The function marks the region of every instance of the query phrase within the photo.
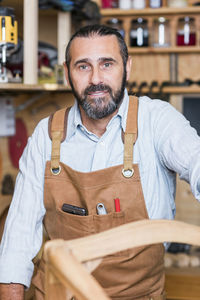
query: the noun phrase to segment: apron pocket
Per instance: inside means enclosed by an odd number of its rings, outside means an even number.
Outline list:
[[[114,212],[103,215],[94,215],[94,222],[95,232],[97,233],[113,228],[121,225],[125,223],[125,215],[123,211],[121,212]]]
[[[122,210],[121,212],[115,212],[109,213],[105,215],[94,215],[94,221],[95,233],[97,233],[114,228],[115,227],[125,224],[125,214]],[[127,256],[129,252],[128,250],[123,250],[125,251],[120,251],[106,257],[110,259],[111,257],[120,256]]]
[[[61,238],[67,240],[83,237],[95,233],[93,221],[93,217],[92,215],[84,216],[80,216],[64,212],[60,209],[56,210],[57,223],[61,226],[57,228],[62,228],[62,233],[61,231],[58,238]]]

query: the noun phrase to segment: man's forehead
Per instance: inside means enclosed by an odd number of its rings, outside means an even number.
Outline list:
[[[100,35],[96,33],[91,34],[93,33],[89,34],[91,35],[85,36],[79,36],[75,37],[73,41],[80,40],[87,40],[102,39],[100,40],[105,39],[109,39],[117,42],[117,37],[113,34],[104,35]]]
[[[101,56],[111,55],[111,54],[115,56],[121,56],[120,53],[120,49],[118,41],[116,36],[114,35],[98,36],[100,35],[91,35],[93,36],[85,37],[76,37],[72,42],[70,49],[70,55],[72,59],[76,59],[77,56],[94,55],[96,54],[97,56],[101,54]]]

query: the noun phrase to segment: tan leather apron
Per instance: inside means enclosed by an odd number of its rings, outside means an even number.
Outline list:
[[[88,173],[79,172],[60,162],[60,141],[64,139],[67,115],[64,109],[55,113],[51,125],[52,147],[52,155],[51,160],[46,163],[44,195],[44,200],[46,211],[44,222],[45,227],[51,239],[61,238],[67,240],[82,237],[99,232],[130,222],[149,218],[146,208],[141,185],[138,165],[133,164],[133,146],[137,138],[137,125],[138,99],[135,97],[130,97],[126,129],[124,136],[124,164]],[[163,264],[164,248],[162,244],[148,246],[135,248],[107,256],[93,273],[95,277],[111,298],[116,300],[145,299],[166,299],[162,296],[164,289],[164,273]],[[64,212],[60,209],[65,202],[74,205],[87,208],[88,212],[88,216],[78,216]],[[40,292],[44,292],[44,264],[41,263],[39,271],[33,281],[34,284],[37,288],[37,299],[44,299]],[[96,207],[99,202],[104,203],[107,211],[107,215],[97,215]],[[121,212],[115,212],[114,198],[120,198]],[[59,175],[52,174],[52,169]]]

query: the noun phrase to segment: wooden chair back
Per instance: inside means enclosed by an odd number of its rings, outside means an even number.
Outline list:
[[[99,265],[103,257],[114,253],[120,251],[135,247],[152,244],[167,242],[177,242],[200,246],[200,227],[193,225],[177,221],[163,220],[144,220],[136,222],[130,223],[96,234],[81,238],[68,241],[60,240],[55,240],[47,242],[44,250],[46,265],[46,289],[45,299],[51,300],[55,299],[60,300],[69,300],[74,296],[79,300],[107,300],[111,299],[106,294],[103,289],[90,273]]]

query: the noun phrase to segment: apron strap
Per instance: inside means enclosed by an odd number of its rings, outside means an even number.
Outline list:
[[[130,96],[129,99],[129,105],[127,117],[126,130],[124,136],[124,166],[122,172],[123,176],[127,178],[132,177],[134,173],[133,164],[133,147],[137,139],[137,135],[138,127],[137,123],[138,117],[138,97],[134,96]]]
[[[70,108],[65,108],[55,112],[49,119],[49,136],[52,141],[51,164],[51,170],[54,175],[58,175],[61,171],[60,162],[60,144],[65,140],[67,131],[67,123],[68,115]],[[126,130],[124,136],[124,166],[122,172],[123,176],[128,178],[133,176],[134,172],[133,165],[133,146],[137,139],[137,126],[138,104],[138,98],[135,96],[129,96],[129,105],[127,119]]]
[[[49,136],[52,141],[51,163],[51,170],[52,174],[57,175],[59,174],[61,170],[60,164],[60,144],[65,140],[67,131],[67,123],[68,115],[70,108],[65,108],[55,112],[49,119],[49,123],[48,128],[49,132]]]

